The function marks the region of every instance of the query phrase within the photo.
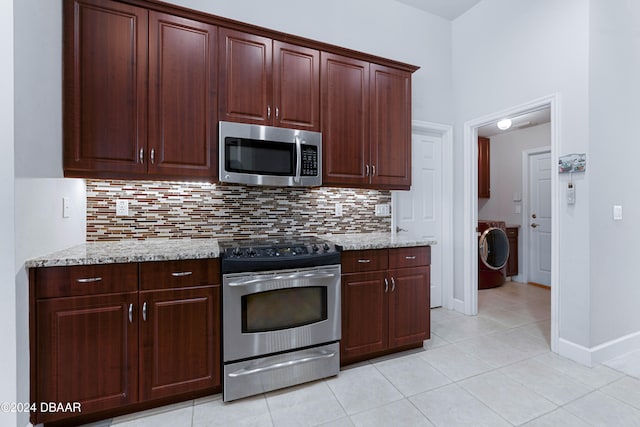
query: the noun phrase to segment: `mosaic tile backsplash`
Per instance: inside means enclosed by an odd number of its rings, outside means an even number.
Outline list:
[[[333,188],[277,188],[219,184],[102,180],[87,180],[87,241],[160,238],[215,238],[266,237],[277,235],[312,235],[330,233],[371,232],[390,232],[391,216],[375,217],[375,204],[391,204],[391,193],[387,191]],[[124,199],[129,201],[129,216],[116,216],[115,204],[117,199]],[[343,216],[334,216],[336,202],[343,205]]]

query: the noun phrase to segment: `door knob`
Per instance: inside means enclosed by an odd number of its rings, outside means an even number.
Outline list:
[[[536,214],[534,213],[530,216],[534,219],[537,218]]]
[[[402,231],[407,231],[407,230],[402,228],[398,226],[396,228],[396,232],[398,233]]]
[[[539,226],[540,225],[536,223],[532,223],[530,226],[533,228],[535,228]]]

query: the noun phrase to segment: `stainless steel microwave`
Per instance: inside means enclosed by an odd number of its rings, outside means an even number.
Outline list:
[[[317,132],[249,124],[219,121],[219,178],[221,182],[268,186],[314,187],[322,185],[322,134]]]

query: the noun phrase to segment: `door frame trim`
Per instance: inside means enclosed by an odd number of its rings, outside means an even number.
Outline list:
[[[531,232],[530,228],[526,226],[529,222],[528,212],[531,204],[529,190],[530,183],[529,176],[529,161],[531,155],[542,154],[547,153],[551,154],[551,146],[545,146],[527,150],[522,152],[522,217],[521,222],[523,230],[522,235],[523,238],[522,243],[522,265],[523,265],[521,277],[523,277],[525,281],[529,282],[529,269],[530,259],[529,261],[530,250],[529,243],[531,239]],[[555,172],[552,164],[552,174]]]
[[[453,226],[453,126],[445,124],[423,121],[413,120],[411,136],[412,142],[414,131],[432,133],[442,138],[442,238],[437,243],[442,249],[442,307],[450,310],[454,309],[454,254],[453,245],[454,241]],[[396,191],[392,191],[392,206],[391,231],[392,235],[396,235],[397,217],[394,210],[397,203]]]
[[[462,274],[463,300],[456,300],[455,305],[457,310],[469,315],[478,315],[478,250],[476,229],[478,212],[477,185],[478,166],[477,131],[478,127],[496,122],[504,117],[549,107],[551,120],[550,132],[551,154],[552,164],[556,164],[561,143],[560,138],[561,119],[560,114],[560,93],[555,93],[509,108],[467,121],[463,124],[463,195],[462,212],[463,270]],[[551,206],[552,214],[551,305],[551,350],[558,353],[559,335],[559,279],[560,275],[559,250],[559,230],[558,173],[552,173]]]

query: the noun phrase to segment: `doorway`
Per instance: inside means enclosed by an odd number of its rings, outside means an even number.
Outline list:
[[[510,117],[545,108],[550,108],[550,159],[557,159],[557,152],[559,141],[559,118],[558,95],[551,95],[502,111],[491,114],[465,123],[464,128],[464,185],[463,242],[463,301],[455,301],[457,308],[468,315],[478,315],[478,243],[476,229],[478,218],[478,166],[477,162],[478,150],[477,138],[479,128],[490,123],[495,123],[506,117]],[[557,352],[558,342],[558,330],[557,326],[558,314],[558,246],[558,216],[557,189],[558,177],[556,173],[550,173],[551,179],[551,278],[551,321],[550,342],[552,351]]]

